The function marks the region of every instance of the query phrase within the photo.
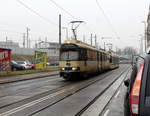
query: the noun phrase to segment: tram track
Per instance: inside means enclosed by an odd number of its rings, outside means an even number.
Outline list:
[[[7,107],[11,107],[11,106],[15,105],[15,107],[20,106],[20,104],[23,104],[25,102],[29,103],[33,101],[34,100],[40,99],[41,98],[45,96],[53,94],[62,90],[66,87],[69,87],[67,86],[72,85],[72,83],[77,84],[75,83],[77,82],[73,82],[69,83],[68,85],[68,83],[63,85],[64,86],[61,86],[57,88],[51,90],[44,93],[42,93],[32,97],[18,101],[10,104],[5,105],[0,107],[0,112],[2,108],[3,109]],[[70,94],[64,97],[67,97],[73,94],[72,92],[71,94]],[[109,75],[107,73],[107,75],[105,77]],[[61,99],[62,100],[65,98]],[[111,73],[110,71],[109,73]],[[96,79],[95,81],[97,81]]]
[[[81,87],[80,85],[80,88],[75,88],[77,89],[69,93],[61,99],[60,100],[55,102],[52,104],[50,104],[39,110],[35,111],[28,116],[30,116],[35,115],[39,112],[54,105],[69,97],[84,89],[96,83],[97,83],[102,80],[106,78],[112,74],[114,74],[112,72],[112,71],[108,73],[110,74],[106,73],[108,74],[103,77],[104,78],[98,79],[97,79],[94,81],[90,83],[86,84],[86,87],[85,85]],[[115,73],[115,72],[114,71],[114,73]],[[122,73],[123,73],[123,72],[122,71]],[[86,82],[85,81],[85,83],[86,83]]]
[[[31,89],[31,86],[33,90],[34,89],[36,88],[37,89],[41,87],[46,83],[48,84],[49,83],[55,82],[56,80],[56,82],[60,81],[60,77],[53,76],[55,77],[49,77],[51,78],[47,77],[49,78],[42,80],[41,79],[37,80],[32,80],[31,82],[31,80],[27,82],[22,82],[18,83],[18,81],[15,85],[14,83],[2,85],[0,87],[0,91],[4,91],[6,93],[2,93],[0,96],[0,98],[10,96],[16,95],[21,92],[24,91],[25,91],[30,87]],[[5,91],[4,89],[5,87]]]
[[[19,104],[17,103],[21,104],[23,102],[30,102],[35,99],[39,99],[41,97],[45,96],[47,94],[51,94],[57,92],[58,90],[59,89],[66,86],[67,85],[69,84],[67,83],[65,83],[65,84],[54,89],[47,91],[43,93],[38,94],[28,98],[21,100],[20,100],[16,102],[11,103],[3,106],[0,106],[0,109],[2,109],[6,107],[11,106],[15,104]],[[10,95],[12,95],[11,93]],[[4,95],[3,97],[5,97]],[[38,96],[40,97],[37,97]]]
[[[97,82],[103,79],[105,79],[105,77],[107,77],[113,73],[117,73],[114,71],[110,71],[110,72],[102,74],[101,77],[102,78],[96,78],[97,76],[94,78],[90,78],[90,79],[79,82],[70,83],[57,88],[44,93],[38,94],[40,95],[33,96],[33,97],[22,100],[15,103],[10,104],[6,106],[0,108],[0,115],[1,116],[1,114],[12,114],[10,113],[14,111],[12,110],[21,106],[23,106],[22,104],[26,105],[31,104],[32,107],[32,102],[36,101],[36,99],[38,104],[38,100],[42,100],[42,98],[43,98],[49,95],[49,96],[52,95],[56,95],[57,97],[57,93],[60,93],[61,95],[61,91],[63,94],[63,90],[67,89],[65,88],[70,88],[76,85],[75,89],[74,87],[73,89],[75,90],[69,89],[71,90],[68,90],[72,92],[68,93],[63,97],[54,102],[50,103],[52,104],[45,105],[45,106],[41,108],[36,110],[33,112],[27,115],[33,115],[47,108],[52,106],[74,94],[80,91]],[[106,89],[110,87],[109,86],[100,94],[101,96],[103,92],[104,93],[105,90],[108,90]],[[6,111],[5,108],[9,109],[13,109],[11,110]],[[121,74],[125,72],[124,70],[122,73],[121,71]],[[116,80],[118,79],[115,79],[111,84]],[[25,109],[20,109],[20,111],[23,110]],[[5,110],[1,110],[1,109],[3,109]],[[120,71],[119,69],[118,71]],[[14,104],[14,108],[13,106]],[[2,112],[4,111],[4,113]],[[96,101],[96,98],[95,99]]]
[[[50,108],[52,106],[68,98],[68,97],[70,97],[75,94],[90,86],[93,84],[91,83],[90,85],[86,86],[83,87],[83,88],[81,88],[71,93],[70,93],[70,95],[68,94],[68,96],[65,97],[62,99],[60,101],[56,102],[57,103],[52,104],[45,107],[43,109],[40,109],[41,110],[35,111],[34,113],[32,113],[29,116],[35,115],[34,116],[40,116],[41,114],[40,115],[37,115],[38,114],[38,112],[44,111],[43,114],[45,111],[44,110]],[[127,67],[126,70],[125,70],[119,74],[119,76],[117,77],[118,78],[113,81],[113,82],[118,79],[121,75],[124,74],[124,72],[126,72],[127,71]],[[102,91],[101,95],[105,92],[105,90],[107,90],[111,84],[113,83],[109,84],[106,88],[106,89]],[[111,75],[110,74],[106,76],[106,78]],[[103,80],[103,79],[105,79],[105,78],[101,79],[99,81]],[[78,116],[79,111],[76,115]],[[95,83],[99,83],[98,81],[96,82]],[[114,74],[112,72],[109,73]],[[73,115],[75,115],[74,113]],[[60,115],[60,114],[57,114]],[[67,115],[68,116],[68,114]],[[94,83],[93,83],[94,84]],[[65,106],[64,106],[65,107]],[[58,108],[59,109],[59,108]],[[49,110],[48,110],[49,111]],[[51,111],[50,111],[51,112]],[[52,114],[53,115],[53,114]],[[63,116],[63,115],[62,115]]]
[[[118,77],[109,84],[108,84],[106,88],[101,92],[92,100],[83,108],[74,116],[81,116],[87,109],[101,97],[108,89],[112,87],[113,83],[115,83],[120,77],[122,75],[125,73],[126,73],[125,76],[126,74],[125,78],[126,77],[129,71],[129,69],[127,69],[119,75],[118,76]],[[123,82],[123,80],[119,86],[116,91],[117,91],[119,87],[120,87]],[[107,104],[112,100],[110,99]],[[103,108],[104,110],[107,105]],[[102,114],[100,112],[99,116]],[[116,93],[115,91],[114,95],[115,93]],[[111,98],[114,96],[113,94],[113,96]]]

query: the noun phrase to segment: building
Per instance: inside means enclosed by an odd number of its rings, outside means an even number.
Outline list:
[[[12,40],[7,40],[9,41],[0,41],[0,47],[5,48],[11,48],[9,47],[14,48],[18,48],[19,47],[19,43],[11,41]]]
[[[147,21],[147,47],[149,47],[150,45],[150,8],[149,6],[149,11]]]
[[[55,42],[46,42],[42,41],[40,42],[35,45],[37,49],[38,48],[41,49],[45,49],[58,50],[60,47],[59,43]]]
[[[46,46],[48,47],[42,47],[43,46],[45,45],[41,44],[41,47],[39,46],[36,48],[23,48],[19,46],[19,43],[16,43],[12,41],[8,41],[6,43],[6,41],[4,42],[0,41],[0,48],[6,49],[10,49],[12,50],[12,54],[21,55],[34,55],[35,53],[35,51],[47,52],[48,56],[51,57],[58,57],[59,55],[59,47],[58,45],[60,44],[54,43],[50,43]]]

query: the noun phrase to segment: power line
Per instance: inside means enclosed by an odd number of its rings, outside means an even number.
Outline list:
[[[57,7],[62,10],[71,17],[76,20],[80,20],[78,18],[73,15],[68,11],[60,5],[53,0],[48,0],[51,2]],[[86,25],[87,29],[88,27],[91,32],[92,29]]]
[[[65,9],[53,0],[48,0],[51,2],[54,4],[55,4],[55,6],[59,8],[64,11],[64,12],[70,16],[74,19],[78,20],[78,19]]]
[[[1,32],[6,32],[11,33],[22,34],[21,32],[13,31],[4,29],[0,29]]]
[[[111,22],[105,13],[103,9],[98,1],[99,0],[96,0],[96,3],[98,7],[100,10],[100,12],[101,10],[104,16],[111,28],[114,33],[119,40],[119,37]]]
[[[21,1],[20,0],[16,0],[17,2],[26,8],[30,11],[38,16],[42,19],[51,24],[55,25],[56,27],[57,24],[43,16],[37,12],[33,9],[29,7],[29,6],[25,4]]]

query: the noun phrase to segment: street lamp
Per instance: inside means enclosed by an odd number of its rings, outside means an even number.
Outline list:
[[[67,27],[63,27],[61,28],[66,30],[66,39],[69,40],[68,35],[68,28]]]
[[[144,35],[145,39],[145,53],[147,50],[147,25],[146,21],[142,21],[142,22],[144,25],[144,34],[145,36]]]

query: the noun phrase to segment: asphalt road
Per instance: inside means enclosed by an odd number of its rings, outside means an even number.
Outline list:
[[[106,110],[107,111],[106,107],[110,107],[111,110],[111,104],[108,104],[113,97],[117,92],[119,89],[121,84],[126,77],[128,72],[126,69],[130,66],[128,65],[121,65],[119,69],[114,70],[110,71],[86,80],[82,80],[73,82],[70,82],[66,81],[58,76],[54,76],[36,79],[23,81],[19,82],[11,83],[0,85],[0,116],[25,116],[29,115],[42,116],[72,116],[76,115],[77,116],[81,115],[85,116],[93,114],[92,116],[95,116],[100,114],[104,115]]]
[[[61,86],[67,83],[61,78],[57,75],[58,76],[53,76],[41,78],[37,79],[21,81],[20,82],[16,82],[5,84],[0,85],[0,107],[10,104],[14,102],[16,102],[24,99],[29,98],[36,95],[53,89]]]

